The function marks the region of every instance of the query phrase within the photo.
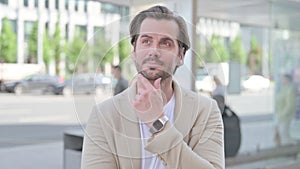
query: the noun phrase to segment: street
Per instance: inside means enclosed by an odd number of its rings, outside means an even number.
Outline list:
[[[93,95],[77,95],[73,97],[68,97],[52,95],[43,96],[39,95],[29,95],[15,96],[14,94],[0,93],[0,156],[5,154],[5,157],[0,157],[0,168],[11,169],[32,168],[61,169],[63,165],[63,132],[70,129],[82,128],[84,124],[87,120],[94,104],[110,97],[110,94],[103,95],[102,97],[96,97]],[[271,119],[272,115],[272,92],[266,91],[259,93],[243,93],[240,95],[231,95],[227,96],[227,102],[236,112],[241,118],[242,143],[239,152],[243,153],[271,147],[274,146],[272,138],[273,134],[272,121]],[[260,118],[265,115],[269,118]],[[18,160],[18,164],[13,162]],[[35,163],[29,162],[34,161]]]
[[[98,101],[100,101],[110,96],[102,97],[102,99],[93,95],[81,95],[72,97],[68,97],[52,95],[42,96],[44,95],[29,95],[15,96],[14,94],[4,93],[0,93],[0,148],[5,147],[11,147],[30,144],[35,144],[62,141],[62,135],[64,130],[68,129],[81,127],[86,122],[94,104]]]
[[[14,94],[6,93],[0,93],[0,148],[14,146],[62,141],[62,134],[64,130],[78,127],[82,127],[87,120],[92,108],[95,103],[110,97],[109,93],[101,97],[97,97],[94,95],[77,95],[70,97],[66,97],[59,95],[27,95],[15,96]],[[230,107],[240,116],[244,116],[270,114],[272,110],[272,95],[269,91],[264,93],[248,93],[240,95],[230,95],[227,97],[227,101]]]

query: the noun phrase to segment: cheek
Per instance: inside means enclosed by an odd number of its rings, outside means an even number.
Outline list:
[[[132,56],[131,56],[134,62],[135,61],[136,62],[139,58],[139,54],[135,51],[133,51],[132,54]]]
[[[135,62],[141,62],[145,57],[146,55],[147,57],[147,53],[144,49],[144,51],[133,52],[133,56],[132,54],[133,57],[132,57]]]

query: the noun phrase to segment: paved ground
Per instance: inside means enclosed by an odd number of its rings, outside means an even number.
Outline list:
[[[18,147],[2,148],[0,150],[0,168],[3,169],[62,169],[63,167],[63,143],[61,142],[54,142],[52,143],[47,143],[31,145],[19,146]]]
[[[37,144],[26,145],[22,146],[10,147],[5,147],[0,149],[0,169],[23,169],[27,168],[34,169],[63,169],[63,144],[61,140],[57,142],[45,142]],[[258,119],[259,122],[246,122],[242,124],[242,144],[240,150],[240,152],[254,151],[260,149],[266,148],[272,146],[273,146],[272,141],[272,121],[261,121]]]
[[[79,127],[78,118],[86,118],[84,114],[87,106],[88,107],[95,102],[92,98],[85,98],[78,97],[73,100],[69,98],[57,97],[40,97],[24,96],[22,101],[10,95],[0,97],[1,103],[0,106],[0,169],[63,169],[63,148],[62,135],[64,130]],[[247,93],[240,95],[232,95],[227,98],[228,104],[238,113],[241,118],[242,126],[242,143],[240,149],[240,153],[257,150],[269,147],[274,146],[272,138],[273,134],[272,109],[273,106],[271,93],[266,93],[262,97],[252,93]],[[295,137],[299,137],[300,125],[296,122],[292,128]],[[77,104],[77,111],[76,115],[72,112],[66,110],[74,110]],[[55,106],[46,107],[49,102],[53,102]],[[21,117],[23,120],[19,121]],[[25,119],[29,120],[24,122]]]

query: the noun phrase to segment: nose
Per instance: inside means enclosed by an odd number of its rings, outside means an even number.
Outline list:
[[[160,51],[158,45],[159,44],[155,44],[155,42],[151,48],[149,48],[148,55],[151,57],[160,57]]]

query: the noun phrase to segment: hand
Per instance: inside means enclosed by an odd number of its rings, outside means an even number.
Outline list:
[[[137,92],[135,100],[131,100],[131,104],[135,110],[137,115],[141,120],[144,123],[149,127],[152,125],[153,121],[163,116],[163,100],[161,88],[160,84],[161,80],[161,78],[156,79],[153,85],[142,75],[140,74],[138,75],[137,84]]]

